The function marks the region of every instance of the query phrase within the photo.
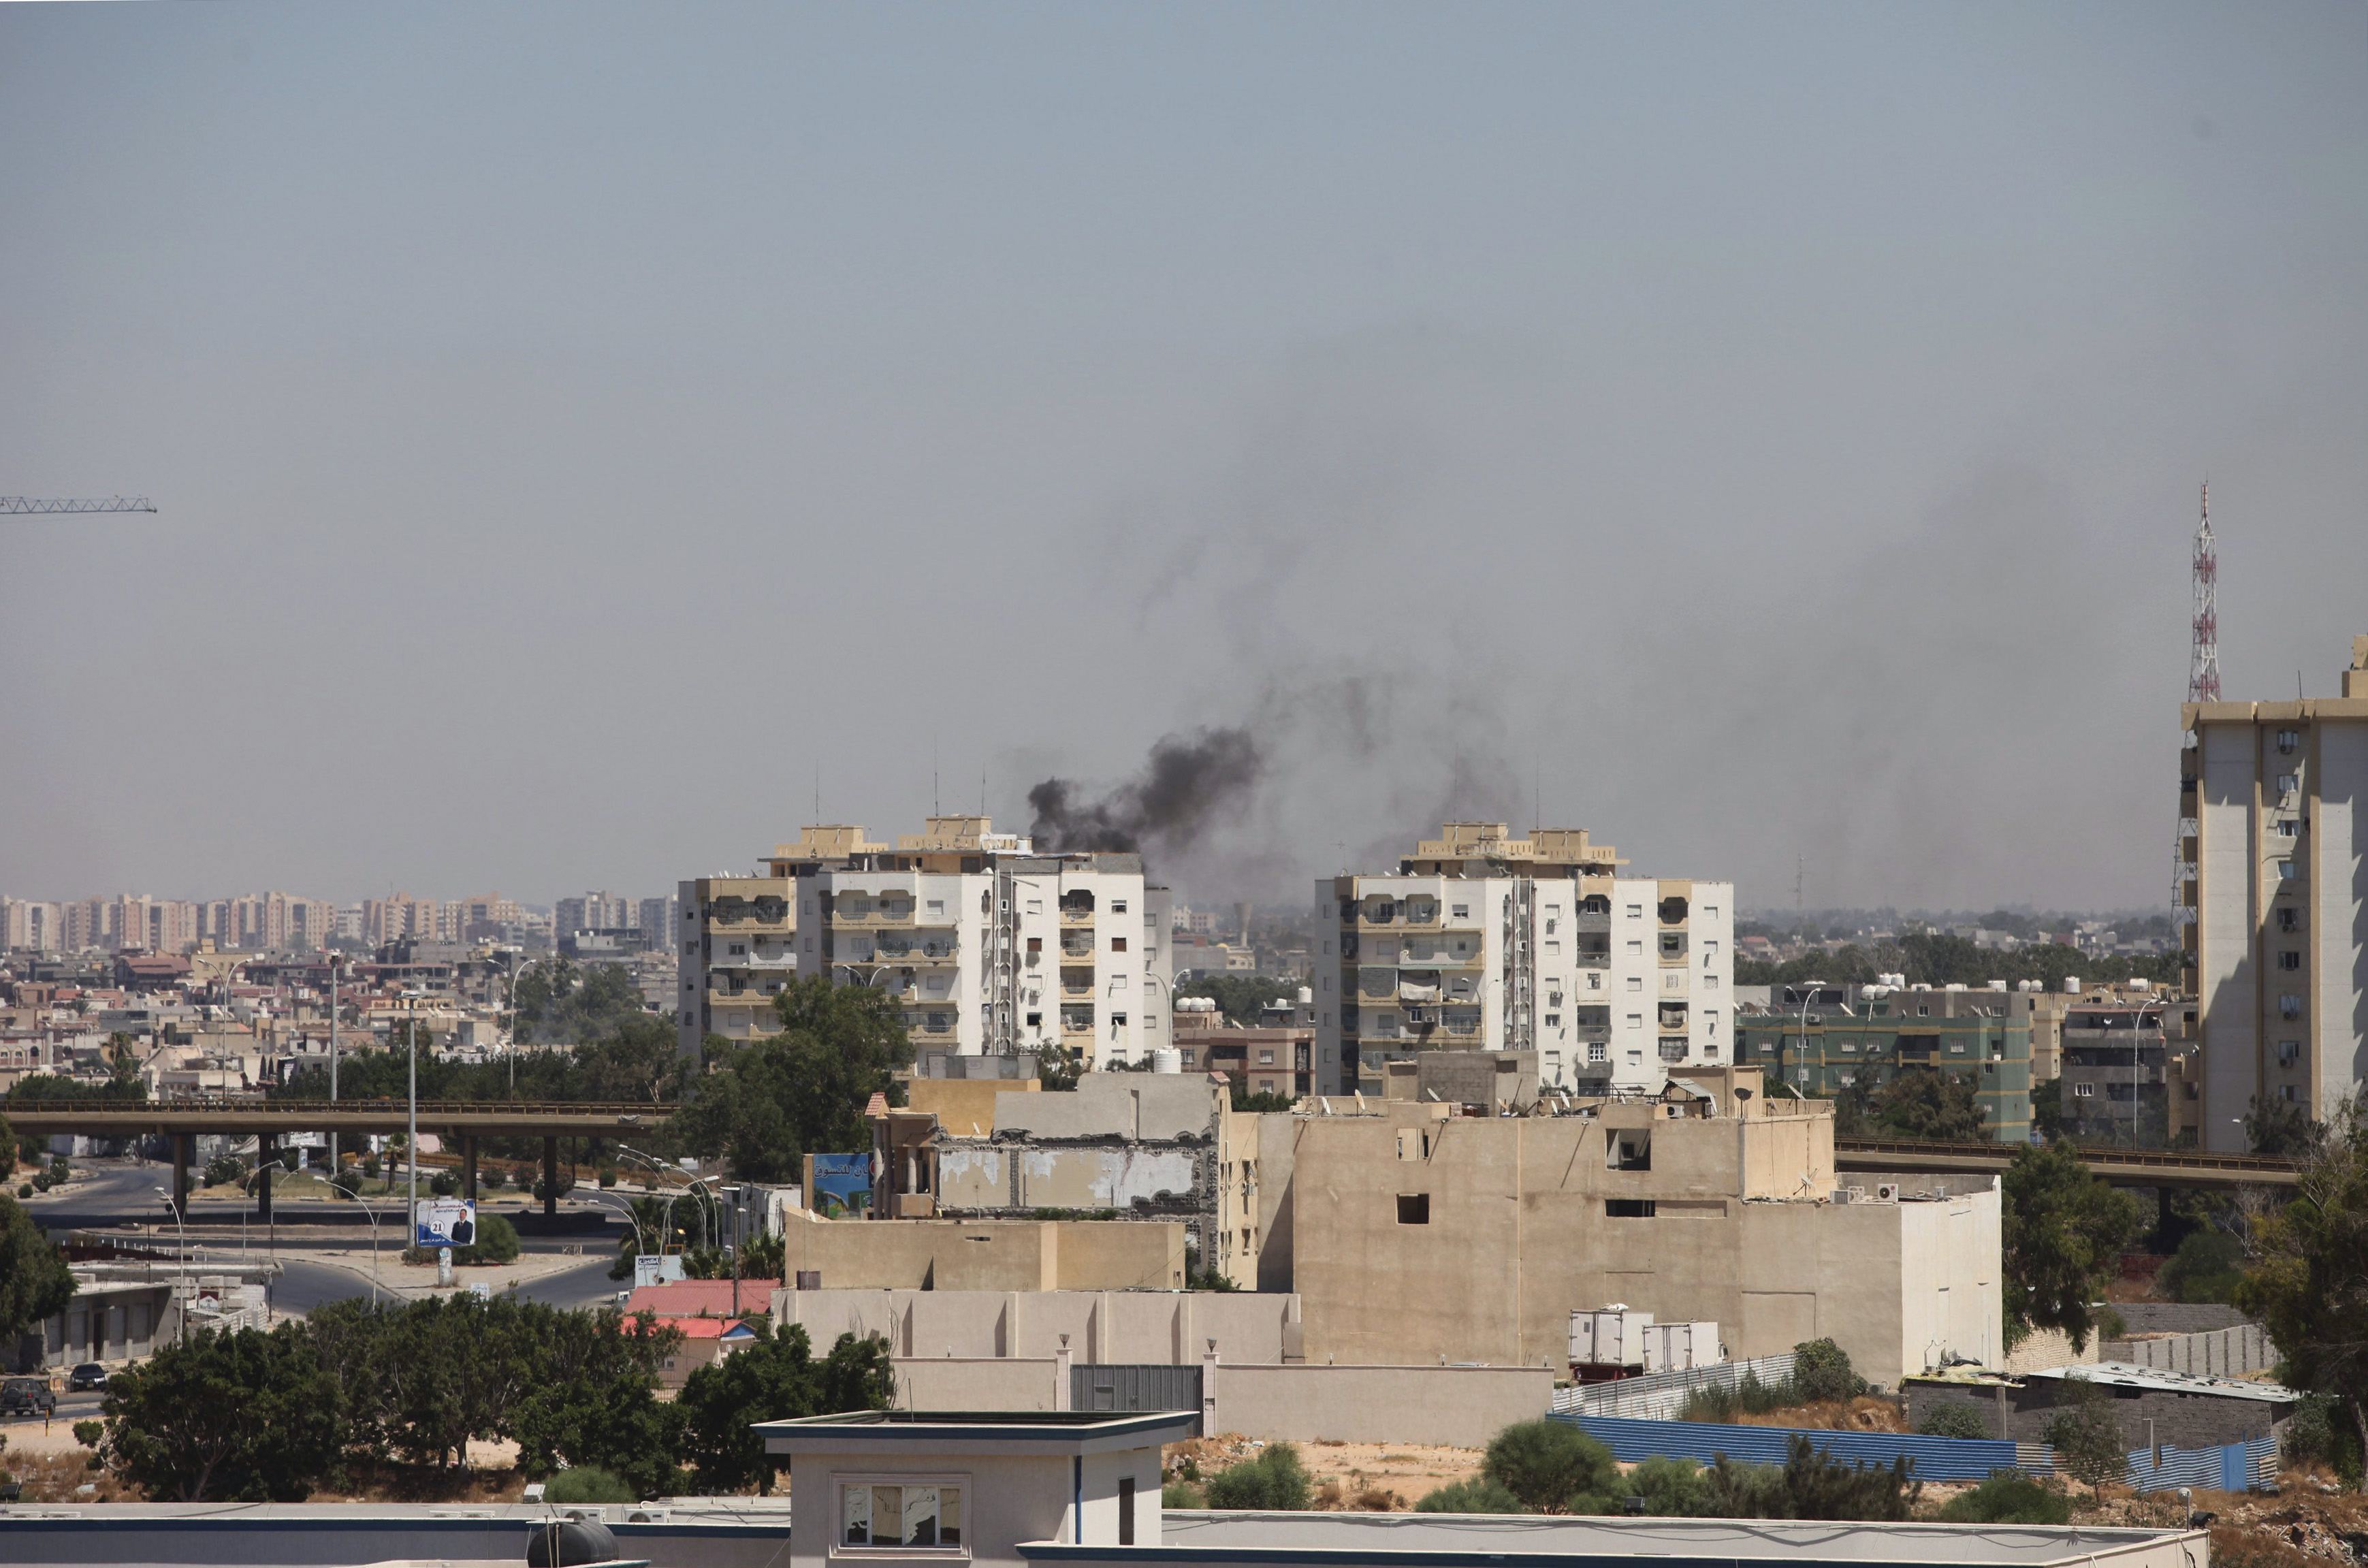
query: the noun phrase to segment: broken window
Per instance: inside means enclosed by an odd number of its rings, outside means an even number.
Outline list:
[[[1610,1131],[1607,1140],[1607,1168],[1626,1171],[1647,1171],[1651,1170],[1650,1149],[1650,1129]]]

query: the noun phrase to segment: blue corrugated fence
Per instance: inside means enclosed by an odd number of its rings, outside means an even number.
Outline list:
[[[2265,1437],[2249,1442],[2201,1449],[2162,1449],[2160,1465],[2154,1464],[2153,1449],[2132,1450],[2127,1459],[2129,1484],[2136,1491],[2149,1492],[2185,1487],[2240,1492],[2248,1490],[2275,1491],[2278,1440]]]
[[[2053,1473],[2053,1453],[2046,1446],[1992,1439],[1962,1439],[1907,1434],[1855,1432],[1593,1416],[1574,1413],[1555,1413],[1552,1418],[1577,1426],[1609,1447],[1615,1458],[1626,1463],[1656,1457],[1685,1458],[1707,1464],[1722,1452],[1736,1463],[1782,1463],[1791,1437],[1805,1437],[1816,1448],[1844,1462],[1886,1468],[1902,1454],[1913,1460],[1916,1478],[1935,1481],[1981,1480],[1996,1470],[2017,1470],[2034,1474]]]

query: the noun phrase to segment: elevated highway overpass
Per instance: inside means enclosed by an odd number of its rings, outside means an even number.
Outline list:
[[[2079,1145],[2078,1152],[2094,1173],[2111,1183],[2123,1186],[2210,1187],[2257,1186],[2291,1188],[2297,1184],[2297,1168],[2292,1160],[2269,1156],[2209,1153],[2199,1151]],[[1954,1142],[1837,1137],[1837,1168],[1848,1172],[1923,1172],[2002,1175],[2013,1159],[2015,1146],[1992,1142]]]
[[[412,1106],[405,1100],[278,1101],[245,1098],[146,1100],[29,1101],[6,1107],[5,1115],[18,1135],[36,1137],[74,1134],[109,1138],[165,1135],[174,1142],[174,1200],[186,1210],[195,1140],[199,1135],[254,1136],[267,1152],[283,1133],[310,1132],[353,1135],[404,1132],[411,1124]],[[418,1129],[456,1142],[461,1153],[462,1190],[476,1197],[479,1140],[489,1137],[542,1139],[545,1212],[556,1214],[558,1141],[564,1137],[604,1137],[620,1140],[647,1134],[664,1123],[672,1108],[658,1105],[547,1102],[422,1101],[416,1106]],[[267,1174],[256,1184],[257,1215],[268,1220],[270,1213],[270,1176]]]

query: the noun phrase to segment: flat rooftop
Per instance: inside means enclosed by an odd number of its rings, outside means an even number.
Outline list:
[[[1082,1453],[1158,1445],[1200,1436],[1200,1412],[1181,1411],[1123,1414],[1086,1412],[919,1412],[891,1410],[854,1412],[756,1424],[771,1453],[809,1453],[888,1446],[950,1453],[1007,1451],[1015,1447]]]
[[[1743,1562],[1977,1564],[2019,1568],[2089,1563],[2114,1557],[2203,1562],[2205,1532],[2122,1528],[1803,1521],[1404,1514],[1224,1513],[1167,1510],[1161,1545],[1129,1548],[1029,1541],[1018,1549],[1030,1561],[1133,1562],[1208,1562],[1463,1564],[1653,1559],[1657,1568],[1680,1564]]]

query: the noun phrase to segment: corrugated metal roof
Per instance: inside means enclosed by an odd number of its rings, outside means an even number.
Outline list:
[[[2028,1373],[2029,1378],[2088,1381],[2104,1386],[2130,1387],[2194,1395],[2200,1394],[2272,1403],[2295,1403],[2301,1396],[2295,1392],[2273,1383],[2193,1375],[2120,1362],[2101,1362],[2088,1364],[2076,1364]]]

